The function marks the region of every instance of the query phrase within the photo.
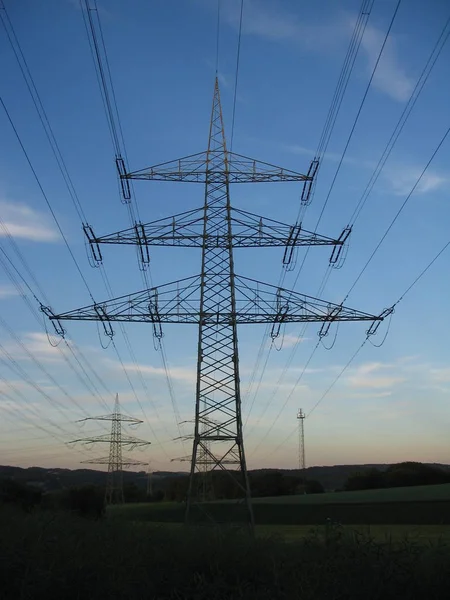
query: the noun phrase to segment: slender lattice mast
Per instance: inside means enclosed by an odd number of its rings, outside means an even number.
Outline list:
[[[109,456],[86,461],[82,461],[83,463],[108,465],[108,472],[105,493],[105,500],[106,504],[120,504],[124,502],[123,483],[123,473],[124,467],[141,465],[145,465],[148,463],[130,458],[123,459],[122,448],[124,446],[131,448],[147,446],[151,443],[132,436],[122,435],[122,423],[136,424],[141,424],[143,421],[121,413],[118,393],[116,396],[113,413],[96,417],[90,417],[81,421],[93,420],[104,421],[111,421],[111,434],[109,435],[90,437],[74,440],[69,443],[81,443],[86,444],[105,443],[109,443]]]
[[[303,484],[304,492],[306,489],[306,471],[305,448],[305,439],[304,426],[305,414],[301,407],[297,413],[298,425],[299,429],[298,450],[298,461],[299,469],[303,480]]]
[[[243,441],[240,388],[237,325],[255,323],[272,323],[271,336],[276,338],[285,322],[322,322],[319,335],[325,335],[333,321],[372,321],[368,335],[385,316],[375,316],[235,274],[233,248],[284,247],[283,263],[287,268],[299,246],[333,246],[329,264],[339,263],[344,244],[350,232],[347,228],[337,239],[303,230],[300,223],[290,225],[232,207],[230,203],[230,184],[242,183],[303,182],[302,203],[308,203],[318,162],[313,161],[306,175],[227,151],[218,82],[216,77],[207,150],[138,171],[122,174],[121,179],[126,182],[131,179],[204,184],[204,202],[202,207],[103,236],[95,236],[91,226],[85,224],[84,231],[90,245],[94,262],[102,263],[101,246],[107,244],[137,245],[143,266],[150,261],[149,247],[164,246],[202,248],[201,271],[198,275],[61,314],[55,314],[47,307],[41,307],[52,321],[58,333],[64,334],[60,320],[92,320],[101,322],[106,335],[113,336],[111,321],[142,322],[152,323],[154,337],[162,336],[161,323],[197,324],[199,328],[194,432],[186,515],[186,521],[192,520],[193,502],[212,499],[212,471],[224,471],[233,479],[236,494],[245,504],[248,523],[253,527],[253,516]],[[198,485],[198,472],[203,476],[203,485]]]

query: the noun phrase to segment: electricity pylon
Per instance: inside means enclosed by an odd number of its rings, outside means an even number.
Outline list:
[[[145,465],[149,463],[130,458],[123,459],[122,452],[122,447],[126,445],[130,449],[149,445],[151,442],[145,441],[135,437],[122,434],[122,423],[136,424],[141,424],[143,421],[121,413],[118,394],[116,394],[114,409],[113,413],[96,417],[90,417],[80,420],[81,423],[89,420],[108,421],[112,421],[111,434],[78,439],[68,443],[81,443],[85,444],[104,443],[109,443],[110,450],[108,458],[106,457],[82,461],[83,463],[108,465],[108,473],[105,494],[105,500],[106,504],[120,504],[124,502],[123,485],[123,469],[127,466]]]
[[[228,151],[226,144],[218,81],[216,77],[210,123],[208,147],[205,151],[138,171],[121,174],[121,181],[140,180],[199,183],[204,185],[204,203],[202,207],[145,224],[137,223],[132,227],[109,235],[97,237],[89,225],[83,226],[95,261],[102,262],[100,246],[104,244],[121,244],[136,245],[143,265],[149,263],[149,246],[197,247],[202,249],[201,271],[198,275],[68,312],[55,314],[48,308],[42,308],[53,322],[57,333],[64,333],[60,320],[84,320],[101,321],[106,336],[113,336],[112,321],[152,323],[154,337],[162,337],[161,323],[197,324],[199,329],[194,434],[186,512],[186,522],[192,519],[192,506],[195,500],[194,473],[203,469],[227,471],[241,491],[247,511],[248,522],[253,527],[253,515],[243,440],[237,326],[250,323],[272,323],[272,337],[276,337],[286,322],[323,322],[320,335],[325,335],[333,321],[378,321],[382,318],[264,283],[235,273],[233,252],[235,248],[284,246],[283,264],[288,266],[297,247],[315,245],[334,246],[330,262],[335,263],[350,232],[346,229],[337,240],[303,230],[299,222],[293,226],[232,207],[230,201],[230,184],[242,183],[283,182],[303,182],[302,204],[308,202],[318,162],[314,160],[307,175],[295,172]]]
[[[304,492],[306,489],[306,471],[305,448],[304,423],[305,418],[305,414],[301,407],[297,414],[298,423],[299,429],[299,436],[298,459],[299,469],[301,474],[303,478],[303,482]]]

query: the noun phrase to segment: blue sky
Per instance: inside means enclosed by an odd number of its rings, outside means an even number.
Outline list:
[[[447,252],[397,307],[386,342],[379,349],[368,344],[306,422],[308,464],[374,463],[407,460],[448,462],[450,377]],[[305,173],[318,143],[360,5],[354,0],[314,2],[245,0],[233,150]],[[137,169],[205,150],[214,81],[217,1],[213,0],[173,0],[166,2],[98,0],[131,169]],[[112,149],[79,4],[70,0],[4,0],[84,210],[95,232],[103,235],[129,226],[128,216],[118,194]],[[107,454],[105,447],[82,453],[79,445],[72,450],[47,434],[48,430],[64,439],[105,432],[95,422],[80,428],[73,422],[84,415],[72,402],[78,402],[90,416],[106,413],[100,399],[85,389],[63,357],[72,358],[64,343],[55,349],[0,266],[1,316],[20,338],[22,347],[0,323],[0,342],[28,379],[14,371],[8,358],[0,363],[1,416],[0,463],[9,464],[77,467],[80,460]],[[297,466],[296,409],[310,410],[364,340],[366,324],[341,324],[333,350],[320,347],[294,391],[293,387],[316,343],[319,326],[308,326],[289,369],[277,384],[303,325],[287,326],[281,351],[271,351],[255,402],[247,391],[265,327],[248,325],[239,330],[248,466]],[[320,226],[321,234],[335,236],[346,226],[449,14],[445,0],[403,0]],[[333,272],[322,296],[333,303],[342,300],[447,129],[450,88],[448,69],[450,48],[447,43],[356,225],[344,267]],[[149,453],[133,453],[140,460],[151,460],[153,469],[184,469],[188,465],[169,461],[189,453],[190,442],[171,441],[179,435],[160,354],[153,349],[151,326],[126,326],[145,383],[144,387],[118,327],[116,342],[138,396],[138,404],[113,349],[102,350],[95,323],[72,323],[67,343],[76,345],[106,384],[101,397],[112,406],[114,393],[119,392],[124,412],[147,419],[134,434],[152,441]],[[388,237],[345,304],[375,314],[392,304],[448,239],[450,175],[449,167],[450,144],[445,142]],[[0,216],[55,309],[62,312],[91,303],[58,232],[4,113],[0,110]],[[108,298],[99,271],[89,267],[81,227],[3,29],[0,33],[3,98],[63,230],[97,300]],[[376,0],[321,170],[314,197],[302,225],[314,229],[396,3],[390,0]],[[164,340],[181,420],[189,421],[193,416],[196,350],[196,327],[166,325]],[[301,189],[295,184],[233,187],[232,200],[237,207],[287,222],[295,221]],[[136,181],[136,195],[144,222],[202,205],[202,188]],[[230,132],[233,101],[239,9],[239,0],[221,0],[219,72],[226,130]],[[156,285],[200,272],[200,255],[198,250],[152,249],[151,278]],[[104,251],[106,269],[116,296],[143,288],[132,248],[108,246]],[[236,272],[276,284],[281,271],[282,250],[236,250]],[[315,296],[328,263],[329,250],[312,248],[295,289]],[[4,229],[0,230],[0,244],[25,276]],[[296,271],[286,276],[285,287],[293,286]],[[32,361],[24,348],[37,357],[44,371]],[[188,436],[191,425],[184,425],[181,430]],[[50,402],[60,402],[61,412]]]

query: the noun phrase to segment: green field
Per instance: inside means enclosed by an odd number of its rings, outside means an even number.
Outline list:
[[[254,499],[253,504],[256,524],[267,526],[294,526],[303,525],[308,526],[323,525],[330,520],[345,525],[431,525],[435,526],[450,525],[450,484],[439,485],[323,494],[290,496]],[[110,507],[108,514],[112,518],[134,521],[163,522],[179,523],[183,522],[185,506],[181,503],[156,503],[152,504],[132,504],[119,507]],[[245,511],[242,505],[227,501],[225,502],[211,502],[193,511],[193,520],[199,522],[207,522],[209,517],[219,523],[244,521]]]
[[[256,498],[252,500],[254,504],[262,503],[299,504],[329,504],[344,503],[389,502],[432,501],[450,501],[450,484],[441,484],[439,485],[418,486],[344,492],[304,495],[299,495],[265,498]]]

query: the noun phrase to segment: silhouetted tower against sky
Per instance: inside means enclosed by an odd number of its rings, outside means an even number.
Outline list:
[[[337,262],[348,232],[335,239],[304,231],[298,223],[293,226],[232,207],[230,203],[230,185],[236,183],[303,182],[302,202],[308,202],[316,166],[312,163],[308,176],[227,151],[218,82],[216,77],[210,123],[208,147],[206,151],[137,171],[121,175],[122,183],[128,183],[128,179],[198,183],[204,185],[204,203],[202,207],[146,224],[139,223],[128,229],[104,236],[95,236],[90,226],[84,227],[95,261],[102,262],[101,244],[129,244],[137,246],[143,263],[149,262],[149,246],[168,246],[202,248],[201,271],[198,275],[58,315],[47,313],[54,320],[92,320],[101,321],[106,333],[112,335],[111,321],[147,322],[152,324],[155,337],[162,336],[161,323],[195,323],[199,327],[194,432],[186,516],[188,522],[191,518],[193,503],[198,500],[194,474],[224,471],[230,475],[244,503],[249,524],[254,525],[243,440],[237,325],[255,323],[272,323],[271,336],[276,338],[285,322],[322,322],[326,330],[333,321],[375,321],[378,317],[235,274],[233,248],[284,246],[283,264],[288,265],[296,247],[315,245],[334,246],[330,262]]]
[[[99,421],[111,421],[111,434],[84,438],[74,440],[70,443],[82,443],[86,444],[103,443],[109,443],[109,456],[85,461],[82,463],[108,465],[108,471],[106,488],[105,493],[105,502],[108,504],[119,504],[124,502],[123,487],[123,471],[124,467],[129,466],[146,465],[148,463],[130,458],[123,459],[122,451],[122,447],[125,446],[129,449],[150,445],[150,442],[142,440],[133,436],[123,435],[122,430],[122,423],[135,424],[133,425],[141,424],[143,421],[127,415],[120,413],[119,397],[117,393],[113,413],[96,417],[92,417],[81,420],[82,421],[94,420]]]
[[[298,460],[299,468],[301,475],[303,479],[303,484],[305,484],[306,471],[305,450],[305,443],[304,426],[305,414],[301,408],[298,411],[297,415],[299,431],[299,437],[298,444],[299,442],[298,453]]]

